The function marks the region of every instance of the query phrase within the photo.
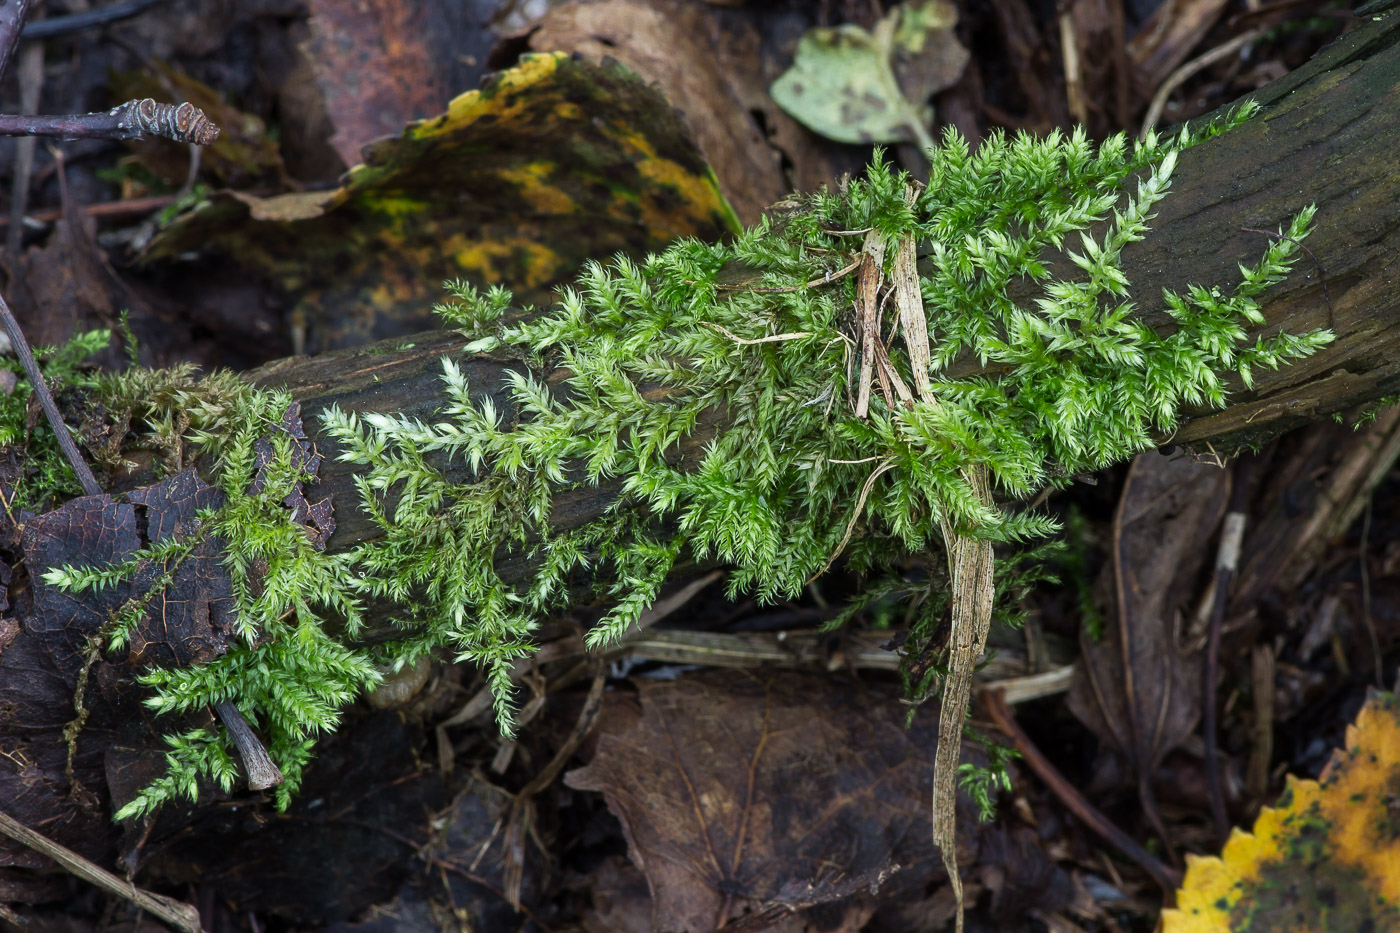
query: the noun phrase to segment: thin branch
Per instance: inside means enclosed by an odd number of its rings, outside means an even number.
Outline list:
[[[11,58],[20,38],[23,27],[29,11],[30,0],[13,0],[13,2],[0,3],[0,76],[3,76],[7,69]]]
[[[50,38],[116,22],[133,17],[165,0],[131,0],[131,2],[112,4],[83,12],[48,18],[27,24],[22,31],[21,40],[28,41]]]
[[[176,105],[161,103],[147,98],[128,101],[105,112],[65,115],[0,115],[0,135],[17,136],[50,136],[67,138],[128,140],[150,136],[159,136],[183,143],[208,145],[217,140],[221,130],[200,109],[187,102]]]
[[[124,898],[171,926],[186,933],[203,933],[198,912],[192,905],[137,888],[134,884],[115,875],[78,854],[20,823],[5,813],[0,812],[0,832],[7,836],[52,859],[75,876],[114,895]]]
[[[173,195],[157,195],[90,204],[77,208],[80,213],[90,218],[116,218],[137,215],[146,215],[163,209],[174,203],[176,199]],[[32,223],[47,224],[62,219],[64,213],[61,207],[30,212],[25,215],[25,220]],[[0,228],[10,225],[10,217],[0,216]]]
[[[1180,873],[1168,867],[1113,824],[1078,791],[1050,762],[1020,727],[999,690],[990,690],[982,695],[984,706],[997,726],[1011,741],[1031,769],[1077,818],[1120,852],[1135,863],[1167,892],[1172,892],[1180,883]]]

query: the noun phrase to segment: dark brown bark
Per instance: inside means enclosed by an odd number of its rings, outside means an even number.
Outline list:
[[[1305,243],[1317,260],[1304,254],[1291,276],[1266,296],[1267,332],[1308,330],[1333,323],[1339,339],[1313,357],[1258,374],[1251,392],[1235,384],[1228,409],[1191,416],[1169,440],[1224,451],[1259,443],[1308,421],[1400,391],[1400,160],[1394,145],[1400,134],[1400,14],[1359,26],[1297,72],[1256,93],[1266,112],[1220,138],[1183,153],[1170,194],[1159,206],[1150,236],[1124,250],[1124,265],[1146,319],[1155,326],[1171,326],[1158,298],[1164,288],[1182,290],[1191,283],[1228,288],[1239,280],[1238,263],[1257,261],[1269,238],[1244,228],[1277,230],[1308,204],[1318,205],[1314,232]],[[273,363],[251,375],[259,384],[286,386],[300,399],[311,430],[318,411],[333,403],[354,411],[399,411],[428,418],[442,402],[440,356],[460,354],[464,339],[452,332],[435,332],[371,347]],[[514,405],[499,391],[505,367],[524,368],[524,363],[501,356],[472,358],[461,364],[472,385],[509,417]],[[615,498],[616,486],[563,493],[554,516],[558,528],[574,528],[597,516]],[[331,548],[348,547],[376,533],[355,510],[341,507]],[[328,462],[321,483],[342,504],[357,500],[349,465]],[[704,430],[683,443],[680,458],[694,458],[710,435]],[[955,367],[955,375],[973,375],[979,370],[971,363]]]

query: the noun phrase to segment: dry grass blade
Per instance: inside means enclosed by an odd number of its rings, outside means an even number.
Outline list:
[[[857,320],[860,363],[859,386],[855,409],[856,418],[868,417],[872,380],[878,367],[875,362],[876,348],[881,347],[878,296],[884,281],[883,264],[886,245],[882,233],[872,230],[866,237],[862,247],[862,259],[857,282]]]
[[[762,338],[742,338],[722,326],[709,322],[702,322],[707,326],[740,345],[754,345],[781,342],[814,336],[808,332],[793,332],[767,336]]]
[[[931,361],[927,323],[921,295],[916,264],[916,250],[913,236],[907,236],[901,239],[896,252],[893,274],[896,304],[904,334],[915,389],[920,399],[929,404],[933,402],[929,373]],[[912,204],[916,194],[913,185],[906,187],[905,200]]]
[[[947,652],[948,674],[944,682],[935,765],[932,806],[933,842],[939,847],[957,902],[956,930],[963,930],[963,894],[955,850],[957,778],[962,735],[971,692],[973,673],[988,638],[994,597],[993,556],[991,541],[958,533],[945,511],[940,523],[949,562],[951,593],[951,630]],[[981,502],[992,505],[990,482],[986,467],[976,466],[962,474]]]
[[[893,461],[885,460],[870,475],[863,486],[842,538],[836,549],[820,570],[807,580],[809,584],[826,572],[843,551],[850,539],[855,525],[864,507],[866,501],[878,477],[894,467]]]

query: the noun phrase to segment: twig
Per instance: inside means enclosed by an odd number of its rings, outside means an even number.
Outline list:
[[[1042,781],[1079,820],[1141,868],[1166,892],[1173,892],[1180,885],[1180,874],[1162,863],[1116,826],[1083,797],[1081,793],[1061,775],[1020,727],[1000,691],[992,690],[983,694],[984,706],[996,725],[1012,742],[1028,765]]]
[[[73,469],[86,495],[93,496],[102,494],[102,490],[90,469],[77,449],[50,393],[21,329],[4,299],[0,295],[0,322],[42,407],[51,428],[65,457]]]
[[[69,849],[53,841],[15,820],[7,814],[0,812],[0,832],[13,839],[47,856],[76,876],[112,894],[126,899],[174,928],[191,933],[203,933],[198,912],[192,905],[137,888],[132,882],[124,880]]]
[[[90,204],[77,208],[80,213],[90,218],[109,218],[130,215],[143,215],[166,208],[176,201],[173,195],[159,195]],[[24,221],[37,224],[48,224],[60,219],[65,215],[61,207],[31,212],[25,215]],[[0,227],[7,226],[11,223],[10,217],[0,215]]]
[[[11,191],[10,219],[12,223],[6,234],[6,251],[12,259],[17,258],[23,243],[23,227],[19,222],[27,210],[36,143],[33,137],[19,139],[16,145]],[[33,114],[39,110],[40,93],[44,78],[44,47],[41,43],[24,47],[19,54],[17,74],[20,91],[20,110],[26,114]]]
[[[282,784],[284,776],[236,706],[230,701],[214,704],[214,710],[225,727],[234,743],[248,776],[249,790],[260,791]]]
[[[69,138],[126,140],[152,135],[198,145],[208,145],[217,140],[220,130],[199,108],[187,102],[176,105],[163,103],[148,98],[128,101],[105,112],[65,115],[0,115],[0,135],[19,136],[53,136]]]
[[[1150,105],[1139,135],[1141,140],[1154,128],[1161,116],[1170,95],[1184,82],[1198,72],[1236,52],[1245,45],[1262,36],[1267,29],[1260,27],[1241,34],[1217,47],[1182,65],[1167,78],[1159,88]]]
[[[27,17],[31,0],[13,0],[13,2],[0,4],[0,76],[4,75],[20,38],[24,23]]]
[[[131,0],[131,2],[113,4],[78,13],[50,18],[27,24],[22,31],[21,40],[28,41],[50,38],[116,22],[133,17],[165,0]]]
[[[1204,663],[1202,727],[1207,790],[1212,819],[1218,840],[1222,845],[1228,838],[1230,827],[1225,800],[1218,750],[1217,692],[1219,676],[1219,657],[1224,615],[1228,599],[1230,584],[1237,569],[1246,517],[1245,509],[1249,483],[1254,464],[1254,454],[1246,453],[1239,460],[1234,473],[1230,499],[1221,534],[1216,563],[1215,589]]]

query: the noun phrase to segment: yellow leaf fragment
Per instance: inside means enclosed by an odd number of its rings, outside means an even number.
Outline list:
[[[1178,908],[1162,912],[1164,933],[1261,933],[1265,931],[1327,931],[1400,930],[1400,697],[1378,693],[1371,695],[1346,734],[1346,749],[1336,750],[1318,782],[1290,777],[1277,807],[1263,809],[1251,834],[1235,829],[1220,857],[1189,857],[1185,880],[1177,895]]]

